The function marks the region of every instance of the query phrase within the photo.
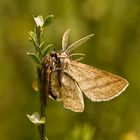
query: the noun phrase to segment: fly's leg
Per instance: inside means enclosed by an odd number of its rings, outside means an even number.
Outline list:
[[[57,53],[55,53],[55,57],[56,61],[55,59],[56,66],[56,70],[58,74],[58,81],[60,88],[62,86],[62,82],[61,84],[62,78],[62,68],[60,59],[57,55]]]
[[[58,96],[52,86],[52,70],[49,78],[49,95],[55,100],[57,100]]]
[[[49,88],[49,93],[51,97],[55,100],[57,100],[59,97],[58,96],[52,87],[51,85]]]
[[[61,84],[62,78],[62,69],[63,68],[60,67],[56,68],[57,73],[58,71],[58,81],[60,88],[62,86],[62,82]]]

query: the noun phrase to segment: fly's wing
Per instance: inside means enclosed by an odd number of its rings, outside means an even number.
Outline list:
[[[123,92],[126,88],[128,85],[128,81],[116,75],[103,71],[98,69],[79,62],[73,61],[69,61],[65,62],[64,60],[64,64],[67,63],[66,66],[65,68],[64,66],[64,72],[68,74],[75,79],[80,88],[87,97],[93,101],[104,101],[109,100],[117,96]]]
[[[62,100],[63,100],[63,104],[64,108],[66,108],[76,112],[82,112],[84,109],[84,104],[82,92],[77,84],[69,75],[65,74],[63,74],[62,81],[62,86],[60,92]]]

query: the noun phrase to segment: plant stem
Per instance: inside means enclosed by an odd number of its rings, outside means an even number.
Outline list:
[[[42,57],[42,54],[40,49],[41,39],[40,40],[41,36],[41,27],[40,26],[36,26],[36,38],[37,50],[39,54],[40,57]]]
[[[47,89],[46,91],[47,87],[46,88],[47,84],[46,71],[45,69],[42,65],[40,69],[40,67],[37,67],[37,71],[38,83],[38,93],[40,97],[39,96],[40,110],[40,115],[41,119],[43,117],[45,117],[46,120],[46,97],[47,93],[46,95]],[[36,26],[36,41],[38,49],[39,57],[40,55],[41,60],[43,59],[42,56],[42,54],[39,47],[40,45],[41,30],[40,26]],[[46,134],[46,121],[45,119],[45,124],[41,124],[38,128],[40,136],[40,140],[45,140]]]
[[[46,120],[46,104],[44,102],[44,94],[46,93],[43,93],[47,91],[44,90],[44,86],[47,84],[45,84],[43,78],[44,80],[43,76],[42,71],[39,67],[37,70],[38,74],[38,78],[39,88],[38,93],[39,91],[39,95],[40,97],[39,98],[40,102],[39,100],[40,104],[40,117],[45,117]],[[45,140],[46,134],[46,122],[45,120],[45,124],[42,124],[39,126],[40,140]]]

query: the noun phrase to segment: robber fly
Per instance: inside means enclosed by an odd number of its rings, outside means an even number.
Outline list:
[[[49,80],[51,84],[49,86],[49,93],[52,98],[59,101],[59,100],[63,102],[64,109],[65,108],[66,108],[76,112],[82,112],[84,109],[84,105],[83,94],[93,101],[107,101],[112,99],[119,95],[125,90],[128,85],[128,81],[119,76],[106,72],[85,64],[81,63],[80,62],[76,60],[72,60],[71,57],[76,54],[72,54],[71,52],[89,39],[93,36],[93,34],[85,37],[68,46],[68,38],[70,30],[68,29],[64,34],[62,40],[62,49],[59,53],[53,52],[48,56],[45,58],[51,60],[51,67],[50,78]],[[48,65],[48,62],[44,60],[44,64]],[[78,53],[78,55],[82,55],[83,57],[83,54]]]

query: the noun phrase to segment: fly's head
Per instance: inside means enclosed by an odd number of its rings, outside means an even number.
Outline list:
[[[42,61],[42,65],[43,69],[48,69],[49,66],[49,69],[53,70],[54,68],[54,62],[53,57],[49,56],[45,56],[43,60]]]
[[[44,59],[42,61],[42,67],[45,69],[47,69],[49,66],[52,72],[57,70],[61,68],[61,61],[58,53],[57,53],[53,51],[50,53],[50,55],[44,57]]]
[[[58,53],[53,51],[50,53],[50,56],[55,65],[57,65],[59,63],[60,59],[58,56]]]

